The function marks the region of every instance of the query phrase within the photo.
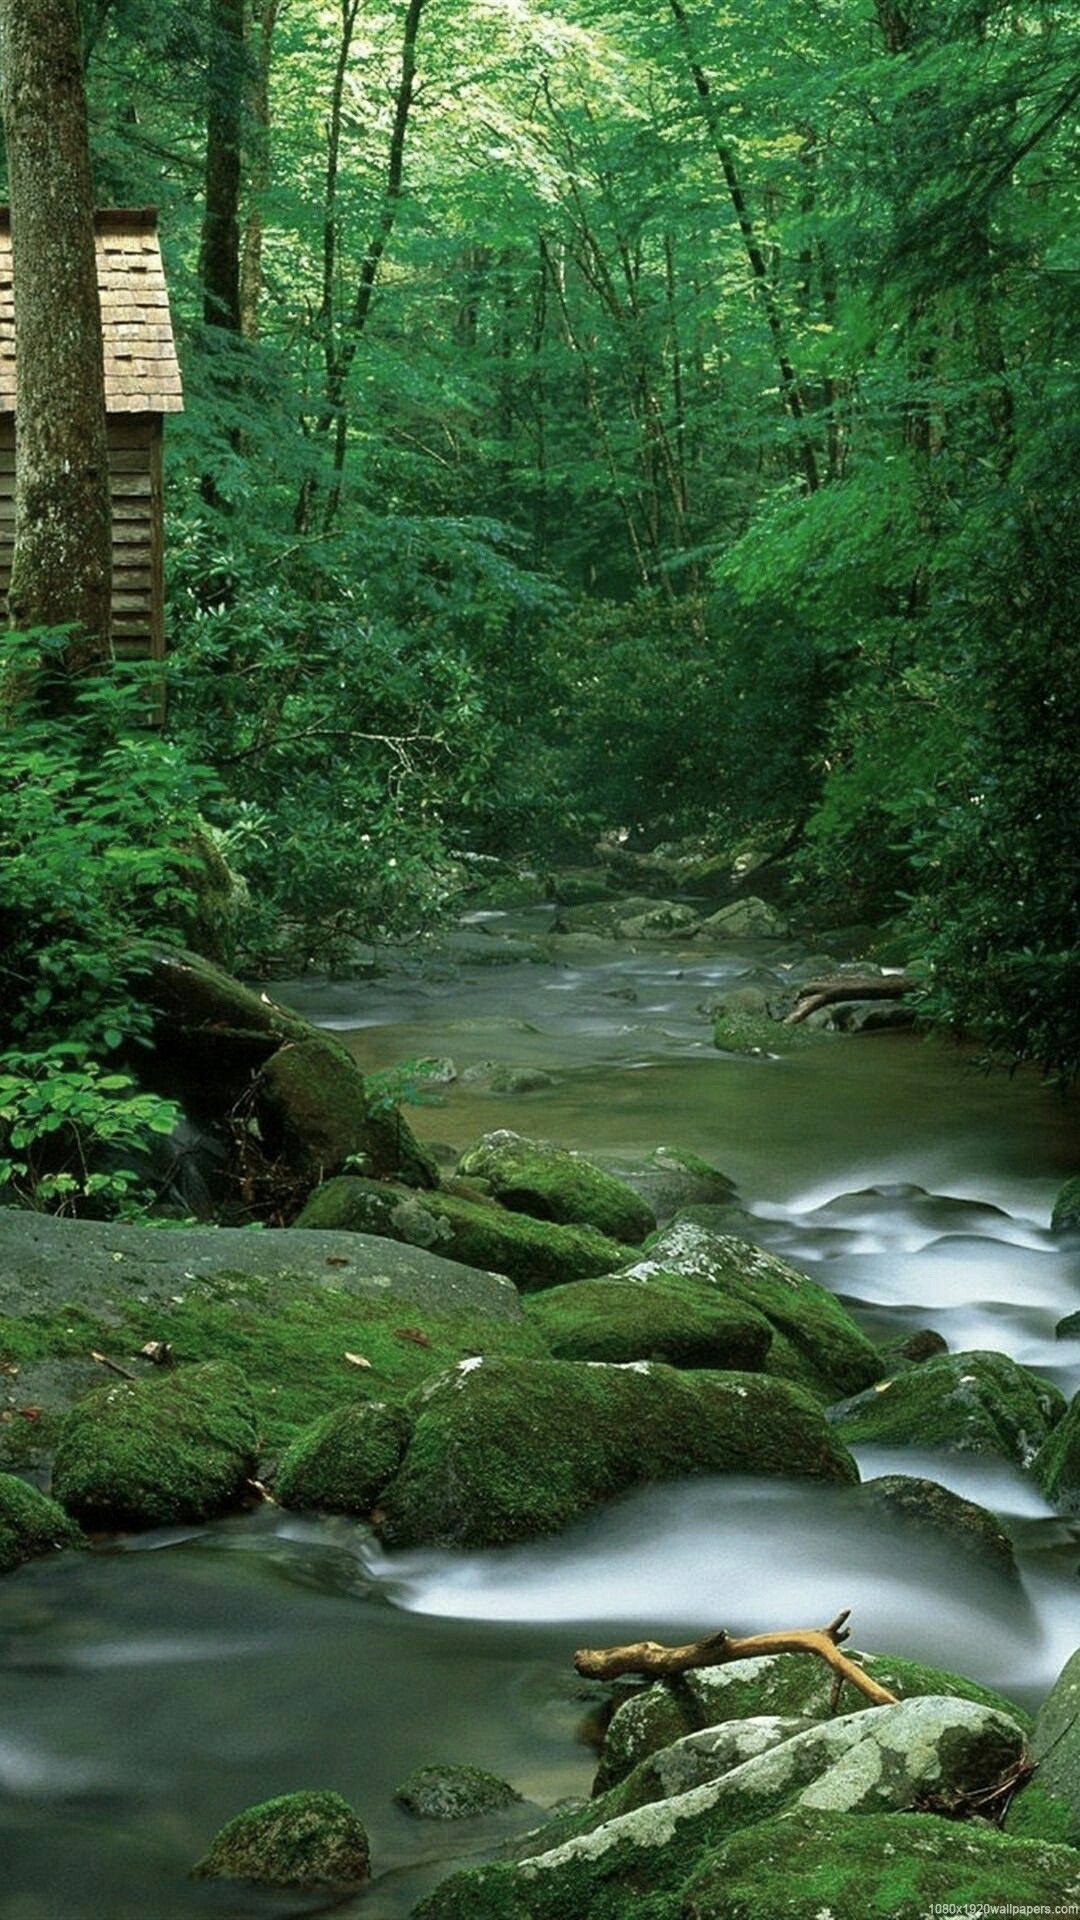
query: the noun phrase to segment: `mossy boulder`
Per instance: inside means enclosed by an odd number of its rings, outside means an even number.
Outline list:
[[[144,1528],[204,1520],[237,1506],[255,1469],[257,1438],[252,1399],[240,1370],[226,1363],[208,1363],[145,1382],[116,1381],[76,1405],[64,1421],[53,1472],[53,1494],[67,1511],[90,1528]]]
[[[82,1542],[82,1535],[78,1527],[58,1504],[18,1477],[0,1472],[0,1574],[7,1573],[27,1561]]]
[[[1040,1446],[1032,1464],[1033,1476],[1047,1498],[1063,1513],[1070,1516],[1080,1514],[1080,1392],[1073,1399],[1064,1415]]]
[[[504,1359],[466,1362],[421,1390],[413,1402],[416,1424],[400,1470],[380,1499],[382,1533],[391,1544],[495,1545],[552,1534],[603,1501],[640,1484],[706,1473],[778,1474],[846,1484],[857,1478],[845,1449],[836,1447],[817,1403],[797,1389],[749,1372],[680,1374],[667,1367],[638,1362],[626,1367]]]
[[[485,1770],[470,1765],[426,1765],[414,1770],[394,1792],[394,1801],[415,1817],[446,1821],[470,1818],[505,1809],[521,1802],[522,1796],[508,1782]]]
[[[1059,1841],[1080,1848],[1080,1648],[1069,1659],[1037,1714],[1030,1748],[1036,1771],[1010,1803],[1005,1822],[1007,1830],[1020,1837]]]
[[[870,1920],[919,1920],[936,1912],[1002,1912],[1004,1901],[1034,1910],[1056,1908],[1080,1891],[1080,1856],[1065,1848],[1014,1840],[988,1826],[965,1825],[932,1814],[910,1813],[871,1816],[802,1811],[765,1821],[738,1833],[706,1857],[682,1890],[679,1920],[793,1920]]]
[[[732,1202],[736,1193],[735,1183],[719,1169],[701,1157],[685,1149],[660,1145],[641,1157],[607,1150],[595,1156],[596,1163],[632,1188],[650,1208],[658,1221],[667,1222],[685,1206],[696,1204],[724,1205]]]
[[[1057,1193],[1052,1211],[1051,1230],[1056,1234],[1069,1234],[1080,1233],[1080,1173],[1066,1180]]]
[[[859,1497],[899,1520],[903,1526],[940,1541],[952,1551],[1012,1578],[1019,1577],[1011,1538],[996,1516],[984,1507],[927,1478],[902,1475],[886,1475],[864,1482]]]
[[[481,1178],[507,1210],[566,1225],[588,1226],[617,1241],[638,1245],[657,1225],[652,1209],[631,1187],[580,1154],[548,1142],[531,1139],[506,1129],[489,1134],[463,1155],[458,1165],[458,1174],[465,1179]]]
[[[208,959],[187,950],[153,947],[144,954],[145,995],[154,1019],[155,1058],[169,1084],[178,1088],[196,1113],[212,1113],[230,1106],[249,1088],[253,1075],[285,1040],[306,1040],[317,1032],[305,1019],[244,984]]]
[[[249,899],[246,883],[233,872],[206,823],[200,821],[195,829],[176,849],[183,863],[182,882],[189,901],[181,908],[182,932],[187,944],[199,954],[227,966],[233,961],[238,924]]]
[[[370,1875],[370,1852],[367,1834],[356,1813],[339,1794],[326,1791],[305,1791],[283,1795],[251,1807],[227,1823],[216,1836],[204,1858],[194,1867],[193,1878],[242,1881],[258,1885],[287,1888],[343,1888],[362,1884]]]
[[[878,1379],[882,1364],[878,1353],[835,1296],[785,1261],[741,1239],[712,1232],[692,1222],[677,1219],[650,1243],[644,1257],[625,1269],[628,1278],[653,1284],[676,1272],[699,1280],[764,1315],[775,1331],[768,1361],[768,1370],[831,1399],[837,1392],[852,1393]]]
[[[605,1920],[675,1920],[686,1881],[703,1870],[703,1857],[742,1831],[791,1809],[867,1819],[927,1806],[949,1810],[999,1789],[1025,1758],[1023,1730],[1004,1715],[961,1699],[924,1697],[825,1722],[797,1734],[690,1791],[601,1819],[607,1808],[593,1805],[581,1818],[601,1823],[517,1862],[471,1870],[448,1881],[417,1910],[424,1920],[456,1920],[467,1912],[472,1920],[568,1920],[570,1915]],[[543,1828],[531,1844],[543,1847]]]
[[[412,1429],[412,1421],[401,1407],[378,1401],[363,1401],[333,1409],[301,1434],[283,1455],[274,1483],[275,1498],[287,1508],[324,1510],[364,1517],[372,1510],[381,1491],[398,1469]]]
[[[505,1274],[526,1290],[613,1271],[627,1259],[625,1247],[590,1228],[557,1224],[444,1190],[429,1194],[353,1176],[340,1176],[317,1187],[294,1224],[301,1228],[338,1229],[380,1236],[418,1246],[473,1267]]]
[[[778,909],[756,896],[749,895],[728,904],[704,921],[701,930],[702,936],[718,942],[733,941],[743,939],[786,939],[790,933],[789,923]]]
[[[329,1035],[315,1034],[308,1038],[289,1040],[275,1052],[260,1071],[254,1085],[254,1103],[261,1136],[270,1155],[282,1158],[295,1173],[312,1182],[338,1174],[353,1160],[361,1160],[366,1172],[378,1178],[397,1176],[416,1186],[430,1188],[438,1185],[438,1170],[398,1113],[371,1110],[363,1074],[347,1051]]]
[[[619,922],[617,929],[619,938],[630,941],[677,942],[693,938],[700,926],[700,915],[683,903],[661,902],[642,913],[635,914]]]
[[[873,1389],[831,1408],[828,1414],[847,1445],[890,1444],[997,1454],[1027,1468],[1064,1412],[1065,1401],[1056,1387],[1037,1378],[1004,1354],[991,1351],[941,1355],[920,1366],[878,1382]]]
[[[634,1694],[617,1708],[606,1732],[593,1794],[604,1794],[652,1754],[697,1731],[761,1716],[821,1720],[830,1717],[832,1675],[819,1659],[801,1654],[778,1654],[689,1672],[674,1682],[659,1682]],[[997,1710],[1026,1726],[1024,1713],[1003,1696],[960,1675],[897,1657],[856,1653],[852,1656],[870,1676],[901,1699],[932,1696],[967,1699]],[[870,1703],[847,1684],[841,1699],[846,1713],[869,1710]]]
[[[621,1363],[657,1359],[676,1367],[760,1370],[764,1364],[772,1338],[772,1328],[763,1315],[735,1300],[727,1299],[707,1284],[685,1275],[674,1274],[646,1285],[618,1276],[579,1281],[535,1295],[527,1304],[527,1315],[544,1336],[555,1359]]]

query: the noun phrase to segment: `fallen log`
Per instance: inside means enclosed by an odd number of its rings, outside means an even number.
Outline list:
[[[849,1637],[847,1608],[823,1629],[780,1631],[742,1637],[731,1636],[723,1629],[687,1645],[672,1647],[646,1641],[602,1649],[579,1649],[574,1657],[575,1669],[585,1678],[611,1679],[627,1673],[643,1674],[651,1678],[672,1678],[688,1671],[778,1653],[811,1652],[825,1661],[834,1674],[832,1703],[835,1707],[844,1680],[877,1705],[897,1704],[896,1696],[873,1679],[839,1648]]]
[[[830,979],[807,982],[798,990],[795,1006],[783,1024],[799,1024],[820,1007],[852,1000],[901,998],[912,989],[914,982],[904,975],[883,976],[876,975],[866,977],[842,976]]]

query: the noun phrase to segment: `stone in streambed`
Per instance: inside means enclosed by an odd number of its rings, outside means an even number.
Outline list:
[[[1051,1231],[1057,1234],[1080,1233],[1080,1173],[1067,1179],[1057,1193],[1052,1211]]]
[[[253,1405],[243,1374],[231,1364],[211,1362],[182,1369],[161,1379],[133,1382],[118,1380],[78,1403],[64,1421],[53,1473],[52,1494],[86,1527],[102,1529],[155,1527],[206,1520],[238,1505],[255,1470],[257,1437]]]
[[[1080,1847],[1080,1649],[1070,1657],[1038,1713],[1031,1741],[1031,1752],[1036,1771],[1011,1802],[1004,1821],[1007,1831],[1017,1837],[1036,1838]]]
[[[987,1509],[928,1478],[902,1475],[886,1475],[864,1482],[859,1497],[921,1533],[936,1537],[952,1550],[978,1561],[1014,1580],[1018,1575],[1012,1541],[996,1516]]]
[[[549,1142],[528,1138],[507,1129],[488,1134],[462,1156],[457,1169],[462,1179],[484,1179],[500,1203],[510,1211],[565,1225],[590,1226],[612,1239],[636,1245],[655,1229],[656,1219],[649,1205],[629,1186],[582,1155]]]
[[[0,1574],[6,1573],[31,1559],[47,1555],[62,1548],[82,1544],[81,1531],[58,1504],[15,1475],[0,1472]]]
[[[279,1503],[287,1508],[317,1510],[366,1517],[399,1467],[412,1430],[412,1419],[402,1408],[383,1402],[361,1402],[333,1409],[300,1434],[283,1456],[274,1484],[274,1494]]]
[[[527,1315],[544,1336],[555,1359],[619,1363],[657,1359],[676,1367],[759,1370],[764,1364],[772,1339],[772,1328],[764,1316],[736,1301],[727,1299],[706,1283],[676,1273],[647,1285],[617,1276],[579,1281],[535,1295],[527,1304]]]
[[[719,1169],[699,1156],[680,1147],[658,1146],[646,1155],[635,1156],[615,1151],[603,1151],[593,1156],[594,1163],[633,1189],[652,1211],[658,1222],[667,1222],[684,1207],[698,1204],[727,1205],[735,1198],[735,1183]]]
[[[719,941],[733,941],[743,939],[786,939],[790,933],[789,923],[777,909],[756,896],[747,896],[725,906],[705,920],[701,928],[701,937]]]
[[[472,1267],[505,1274],[524,1288],[543,1287],[616,1270],[628,1257],[625,1247],[590,1228],[557,1224],[445,1190],[430,1194],[352,1176],[340,1176],[317,1187],[295,1223],[298,1227],[348,1231],[396,1240],[434,1252]]]
[[[1041,1380],[1003,1354],[991,1351],[941,1355],[914,1369],[878,1382],[871,1390],[831,1408],[828,1415],[848,1445],[891,1444],[998,1454],[1020,1465],[1029,1466],[1064,1411],[1064,1399],[1056,1387]]]
[[[350,1805],[336,1792],[293,1792],[253,1806],[229,1821],[218,1833],[205,1856],[192,1871],[195,1878],[245,1881],[258,1885],[288,1888],[355,1887],[367,1880],[371,1868],[368,1834]]]
[[[469,1765],[427,1765],[414,1770],[396,1790],[393,1797],[396,1803],[418,1818],[448,1821],[472,1818],[521,1803],[523,1797],[508,1782],[485,1770]]]
[[[1073,1399],[1063,1417],[1043,1442],[1032,1464],[1033,1477],[1047,1498],[1063,1513],[1070,1516],[1080,1514],[1080,1392]]]
[[[648,1363],[614,1366],[497,1358],[467,1361],[420,1390],[409,1405],[417,1420],[400,1470],[380,1497],[381,1531],[392,1545],[489,1546],[553,1534],[600,1503],[641,1484],[708,1473],[783,1475],[847,1485],[858,1477],[849,1455],[836,1445],[813,1398],[781,1382],[750,1373],[681,1373]]]

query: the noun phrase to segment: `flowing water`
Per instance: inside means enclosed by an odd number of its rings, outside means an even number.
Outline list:
[[[1034,1705],[1080,1638],[1080,1527],[1053,1517],[1027,1478],[1000,1461],[864,1449],[862,1472],[925,1472],[999,1512],[1014,1537],[1023,1574],[1019,1587],[868,1516],[846,1490],[724,1479],[643,1490],[552,1541],[487,1554],[383,1554],[360,1526],[263,1512],[187,1534],[145,1536],[26,1567],[0,1587],[0,1913],[4,1920],[151,1920],[311,1913],[326,1903],[191,1884],[184,1876],[221,1821],[251,1802],[301,1786],[332,1786],[356,1804],[372,1834],[374,1886],[332,1911],[395,1920],[455,1862],[536,1822],[541,1806],[586,1791],[594,1763],[595,1707],[569,1671],[577,1643],[816,1624],[852,1606],[856,1643],[954,1666]],[[367,983],[299,982],[275,992],[341,1034],[369,1069],[427,1055],[453,1059],[459,1079],[411,1117],[425,1137],[457,1147],[500,1125],[595,1150],[680,1145],[703,1154],[735,1178],[760,1238],[840,1294],[877,1338],[934,1326],[952,1346],[1002,1349],[1073,1393],[1080,1384],[1080,1341],[1055,1340],[1055,1323],[1080,1305],[1077,1255],[1046,1232],[1052,1193],[1077,1162],[1073,1111],[1031,1078],[984,1078],[957,1050],[902,1034],[843,1037],[778,1060],[719,1055],[700,1007],[755,957],[590,951],[562,966],[517,966],[434,979],[422,971]],[[520,1810],[455,1827],[413,1821],[392,1804],[392,1789],[412,1766],[434,1759],[481,1764],[512,1779],[527,1799]],[[553,1084],[529,1095],[497,1096],[467,1072],[490,1061],[548,1070]]]

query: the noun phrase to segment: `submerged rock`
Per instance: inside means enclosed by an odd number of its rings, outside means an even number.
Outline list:
[[[240,1370],[224,1362],[191,1366],[160,1379],[134,1383],[119,1380],[76,1405],[64,1421],[53,1473],[53,1493],[66,1510],[90,1528],[143,1528],[206,1520],[237,1506],[255,1469],[257,1437],[252,1399]]]
[[[367,1834],[354,1810],[334,1791],[292,1792],[253,1806],[229,1821],[218,1833],[205,1856],[192,1871],[195,1878],[233,1880],[286,1888],[348,1887],[362,1884],[370,1874],[370,1852]]]
[[[674,1273],[694,1277],[764,1315],[775,1331],[768,1362],[769,1371],[830,1397],[836,1390],[852,1392],[878,1378],[882,1364],[876,1350],[835,1297],[784,1260],[742,1240],[712,1232],[692,1222],[677,1220],[650,1243],[645,1256],[624,1270],[629,1279],[653,1284]]]
[[[480,1768],[466,1765],[427,1765],[414,1770],[394,1792],[394,1801],[416,1817],[439,1820],[458,1820],[504,1809],[522,1801],[522,1795],[505,1780]]]
[[[80,1545],[83,1537],[79,1528],[58,1504],[17,1476],[0,1472],[0,1574],[6,1573],[29,1560],[46,1555],[61,1548]]]
[[[913,1920],[939,1912],[994,1913],[1008,1903],[1035,1911],[1055,1907],[1080,1892],[1080,1857],[1064,1848],[1014,1840],[986,1825],[972,1826],[930,1814],[858,1815],[801,1811],[767,1820],[733,1836],[707,1857],[683,1888],[679,1920],[790,1920],[867,1920],[871,1914]]]
[[[620,1363],[641,1360],[661,1360],[675,1367],[758,1370],[763,1366],[772,1338],[772,1328],[764,1316],[735,1300],[723,1298],[714,1287],[685,1275],[675,1274],[646,1284],[616,1276],[575,1282],[537,1295],[528,1302],[527,1315],[541,1331],[556,1359]]]
[[[1058,1841],[1080,1848],[1080,1649],[1070,1657],[1038,1713],[1031,1741],[1031,1754],[1036,1766],[1033,1775],[1011,1802],[1004,1823],[1009,1832],[1019,1837]]]
[[[1011,1577],[1018,1576],[1011,1538],[994,1513],[928,1478],[889,1474],[865,1482],[859,1496],[921,1532],[935,1536],[952,1550],[978,1560]]]
[[[613,1240],[636,1244],[656,1227],[654,1213],[634,1189],[580,1154],[548,1142],[531,1139],[507,1129],[488,1134],[462,1156],[457,1171],[465,1179],[479,1178],[490,1184],[490,1189],[507,1210],[562,1224],[590,1226]]]
[[[373,1509],[380,1493],[398,1469],[412,1431],[412,1421],[402,1408],[383,1402],[360,1402],[332,1410],[299,1435],[283,1456],[274,1483],[274,1496],[284,1507],[328,1511],[364,1517]]]
[[[811,1397],[786,1384],[749,1373],[680,1373],[661,1365],[612,1366],[510,1359],[468,1360],[421,1390],[410,1405],[417,1423],[400,1469],[380,1498],[382,1533],[392,1545],[494,1546],[552,1534],[605,1500],[640,1484],[706,1473],[758,1473],[851,1484],[858,1476],[849,1455],[834,1443],[821,1411]]]
[[[1037,1378],[1004,1354],[991,1351],[941,1355],[914,1369],[881,1381],[871,1390],[830,1409],[829,1416],[848,1445],[884,1443],[994,1453],[1027,1467],[1064,1411],[1064,1399],[1056,1387]]]
[[[380,1236],[418,1246],[473,1267],[505,1274],[524,1288],[541,1287],[612,1271],[628,1258],[625,1247],[590,1228],[557,1224],[444,1190],[431,1194],[351,1176],[340,1176],[318,1187],[297,1219],[297,1227],[342,1230]]]

